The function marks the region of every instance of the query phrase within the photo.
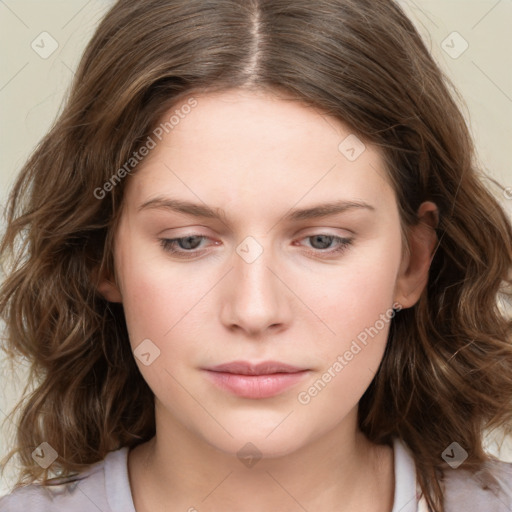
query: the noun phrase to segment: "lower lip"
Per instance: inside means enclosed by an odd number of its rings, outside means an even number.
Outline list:
[[[245,398],[257,399],[268,398],[277,395],[295,385],[303,379],[309,371],[303,371],[291,373],[279,373],[263,375],[245,375],[205,370],[209,377],[216,385],[225,390],[229,391],[238,396]]]

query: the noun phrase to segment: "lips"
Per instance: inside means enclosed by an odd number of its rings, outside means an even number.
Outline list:
[[[234,362],[218,365],[204,370],[208,379],[223,391],[227,391],[242,398],[258,399],[269,398],[279,394],[301,382],[309,372],[309,370],[274,361],[267,361],[257,364],[241,361]]]
[[[208,368],[206,370],[243,375],[266,375],[280,373],[294,373],[307,370],[306,369],[293,366],[277,361],[266,361],[259,363],[253,363],[242,361],[235,361],[223,364]]]

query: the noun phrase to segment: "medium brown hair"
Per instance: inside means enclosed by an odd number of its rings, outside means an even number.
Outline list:
[[[497,305],[498,291],[509,292],[512,248],[512,228],[501,207],[481,182],[468,129],[451,93],[451,86],[433,60],[410,20],[392,0],[119,0],[105,16],[84,53],[63,112],[22,169],[10,196],[6,230],[0,250],[10,265],[0,292],[0,313],[7,326],[6,350],[10,355],[23,354],[31,363],[34,388],[18,405],[17,444],[13,450],[24,465],[18,484],[39,480],[48,484],[49,471],[35,465],[30,453],[44,440],[60,455],[50,468],[64,475],[81,470],[122,446],[132,447],[151,438],[155,432],[153,395],[137,368],[130,347],[122,305],[108,302],[96,291],[98,274],[114,275],[112,244],[127,175],[98,200],[98,192],[145,141],[170,106],[196,93],[245,88],[279,92],[338,118],[363,140],[381,149],[396,193],[402,224],[407,228],[417,223],[417,208],[429,199],[439,206],[438,244],[424,292],[414,307],[396,313],[380,369],[359,402],[359,427],[372,442],[390,445],[393,437],[399,437],[411,448],[422,489],[432,510],[442,511],[442,451],[456,440],[469,454],[461,468],[476,470],[490,457],[481,446],[483,429],[512,424],[512,366],[511,323]]]

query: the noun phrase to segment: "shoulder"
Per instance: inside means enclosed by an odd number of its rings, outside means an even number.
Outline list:
[[[91,510],[90,503],[87,509],[83,500],[87,498],[78,486],[85,478],[76,476],[62,480],[60,484],[42,485],[36,483],[16,488],[9,494],[0,499],[0,510],[3,512],[26,512],[27,508],[31,512],[63,512],[66,510],[72,510],[78,512],[84,512]],[[95,502],[99,497],[96,493]]]
[[[108,502],[105,481],[105,465],[107,459],[122,461],[125,449],[110,453],[104,460],[92,465],[85,471],[76,475],[59,479],[53,479],[51,485],[32,484],[16,488],[9,494],[0,498],[0,511],[5,512],[67,512],[71,510],[75,512],[87,512],[100,510],[106,512],[112,511]]]
[[[491,460],[484,463],[479,471],[473,472],[460,469],[444,471],[445,500],[446,512],[458,511],[473,512],[487,511],[492,512],[512,512],[512,463],[498,460]]]

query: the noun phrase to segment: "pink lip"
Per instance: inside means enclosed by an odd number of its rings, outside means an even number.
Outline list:
[[[305,370],[304,368],[300,368],[276,361],[265,361],[258,363],[252,363],[244,361],[233,361],[233,362],[222,364],[213,367],[205,368],[211,371],[230,373],[242,375],[265,375],[279,373],[293,373]]]
[[[233,393],[238,396],[246,398],[258,399],[272,397],[297,384],[310,371],[282,363],[273,361],[267,361],[257,364],[253,364],[242,361],[233,361],[235,362],[219,365],[206,369],[206,373],[211,380],[219,387]]]

